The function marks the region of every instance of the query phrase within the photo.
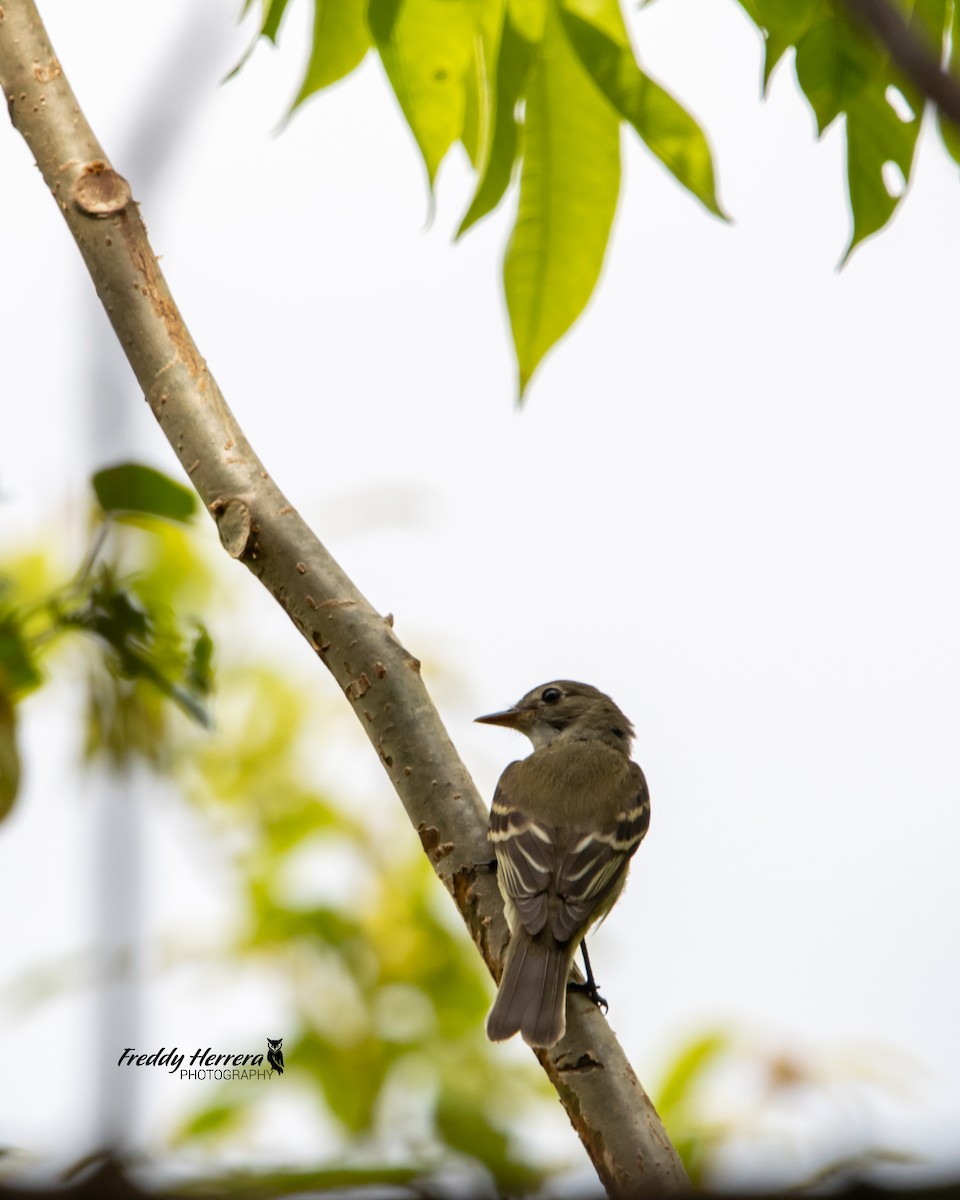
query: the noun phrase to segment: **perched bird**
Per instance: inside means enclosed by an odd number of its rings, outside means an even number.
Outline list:
[[[535,1047],[551,1047],[564,1035],[567,982],[578,947],[583,944],[587,982],[568,985],[606,1007],[596,988],[583,940],[590,927],[606,915],[623,889],[630,860],[648,829],[650,814],[648,789],[640,767],[629,759],[634,728],[611,698],[588,684],[562,680],[535,687],[511,709],[477,718],[480,723],[504,726],[525,733],[534,746],[532,755],[505,768],[494,795],[489,827],[510,935],[498,992],[486,1024],[489,1039],[503,1041],[519,1031],[526,1042]]]

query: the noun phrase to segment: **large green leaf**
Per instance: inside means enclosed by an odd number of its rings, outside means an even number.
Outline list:
[[[441,162],[452,144],[460,138],[464,124],[466,88],[465,78],[473,57],[476,26],[474,6],[471,0],[370,0],[369,25],[390,82],[423,156],[431,188]]]
[[[912,120],[902,121],[887,99],[886,88],[881,80],[865,89],[848,111],[846,125],[849,198],[853,215],[853,232],[844,260],[860,242],[883,227],[892,216],[902,197],[902,192],[891,193],[884,172],[892,164],[899,169],[904,185],[909,181],[916,142],[920,127],[921,100],[915,98],[918,108]]]
[[[311,55],[301,88],[294,103],[295,108],[311,95],[346,76],[359,65],[372,43],[364,5],[357,0],[314,0],[314,19]]]
[[[504,262],[505,292],[518,361],[520,398],[542,358],[569,328],[588,302],[600,273],[618,197],[620,179],[619,118],[576,57],[552,5],[548,8],[543,37],[527,86],[519,210]]]
[[[470,227],[493,210],[500,201],[509,184],[518,148],[519,134],[516,111],[535,47],[519,34],[505,11],[498,49],[492,114],[493,128],[486,159],[481,165],[479,178],[473,198],[458,230],[457,237],[461,237]]]
[[[566,33],[580,60],[594,81],[617,111],[632,125],[649,148],[664,164],[679,182],[716,215],[725,217],[717,201],[712,157],[706,137],[697,122],[675,99],[641,70],[634,56],[618,0],[560,0],[559,9]]]
[[[796,44],[796,70],[798,81],[813,110],[821,137],[841,112],[849,110],[869,83],[879,75],[883,65],[874,48],[862,39],[843,16],[828,13],[805,32]]]
[[[92,480],[94,491],[104,513],[111,515],[135,514],[157,516],[180,522],[190,521],[197,509],[197,498],[194,492],[155,469],[137,463],[128,463],[97,471]]]

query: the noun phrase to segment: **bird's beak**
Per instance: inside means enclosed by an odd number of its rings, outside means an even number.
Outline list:
[[[511,708],[506,710],[482,716],[475,718],[475,722],[491,725],[496,725],[514,729],[520,729],[525,716],[524,711],[516,708]]]

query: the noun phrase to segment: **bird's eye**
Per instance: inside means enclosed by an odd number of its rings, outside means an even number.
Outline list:
[[[541,698],[544,703],[550,705],[554,705],[559,702],[562,696],[560,689],[553,687],[548,687],[542,694]]]

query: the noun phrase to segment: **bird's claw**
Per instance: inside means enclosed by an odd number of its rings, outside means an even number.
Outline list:
[[[569,991],[584,995],[606,1015],[609,1009],[609,1005],[605,998],[600,994],[597,985],[592,980],[582,982],[570,981],[567,986]]]

